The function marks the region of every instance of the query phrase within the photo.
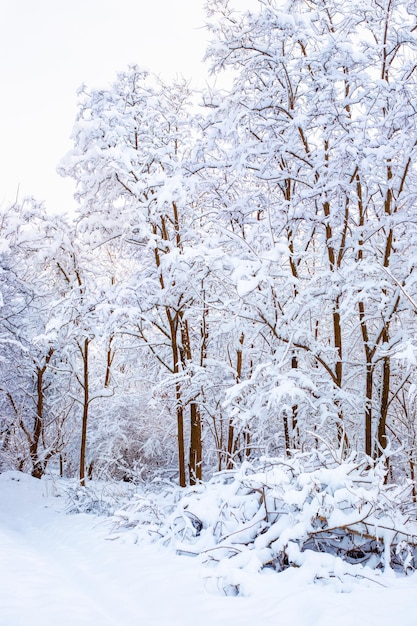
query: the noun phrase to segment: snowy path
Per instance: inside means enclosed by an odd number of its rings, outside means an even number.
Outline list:
[[[168,551],[151,546],[145,548],[106,540],[108,528],[91,515],[64,515],[62,498],[45,497],[45,484],[25,476],[8,473],[0,475],[0,626],[171,626],[228,626],[232,624],[261,626],[356,626],[362,622],[370,626],[417,626],[417,577],[392,581],[387,588],[375,586],[367,588],[355,585],[351,593],[337,593],[335,587],[310,584],[301,571],[289,570],[283,574],[255,575],[251,581],[251,595],[247,597],[225,597],[206,593],[201,566],[196,559],[176,556]]]

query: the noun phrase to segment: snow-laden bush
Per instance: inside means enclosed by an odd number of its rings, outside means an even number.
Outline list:
[[[80,514],[84,513],[102,516],[112,516],[116,510],[122,506],[126,506],[133,496],[133,486],[124,482],[114,483],[95,481],[90,481],[86,487],[81,486],[75,481],[69,481],[60,485],[59,490],[62,491],[67,503],[67,513],[72,514]]]
[[[328,464],[313,462],[311,457],[299,456],[293,459],[268,459],[257,467],[245,462],[240,469],[219,474],[209,482],[185,491],[176,504],[174,490],[170,500],[139,496],[114,517],[114,531],[128,530],[137,538],[149,537],[173,545],[179,554],[199,555],[211,569],[208,577],[221,581],[222,590],[240,591],[238,571],[272,569],[279,571],[314,563],[314,579],[346,575],[364,577],[374,570],[410,573],[417,567],[417,534],[416,505],[412,500],[411,485],[398,486],[387,484],[383,464],[370,468],[354,461]]]

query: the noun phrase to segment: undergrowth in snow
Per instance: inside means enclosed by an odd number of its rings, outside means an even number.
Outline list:
[[[305,575],[313,581],[339,580],[344,590],[355,580],[368,580],[380,585],[382,576],[413,573],[417,566],[417,507],[412,497],[411,484],[400,486],[387,483],[383,463],[371,468],[353,459],[344,463],[325,462],[317,457],[300,455],[292,459],[285,458],[265,459],[256,466],[246,462],[237,470],[220,473],[207,483],[184,490],[167,486],[154,493],[137,495],[125,506],[116,511],[112,518],[111,536],[134,542],[157,541],[173,548],[180,554],[200,557],[206,566],[206,581],[208,587],[228,595],[245,594],[245,579],[252,573],[267,569],[279,572],[292,568],[302,568]]]
[[[72,481],[65,482],[61,480],[56,488],[65,495],[67,504],[67,513],[71,514],[84,513],[89,513],[101,516],[110,516],[114,514],[117,509],[129,503],[135,492],[135,487],[126,483],[111,483],[96,481],[88,483],[85,487],[81,487],[79,484]]]
[[[219,546],[219,536],[226,540],[224,524],[237,527],[254,518],[260,506],[257,494],[259,475],[270,470],[265,463],[263,469],[247,467],[241,472],[219,476],[209,484],[187,492],[162,482],[152,484],[148,496],[132,496],[138,486],[122,483],[89,482],[82,500],[73,482],[50,475],[40,480],[18,472],[0,473],[0,626],[75,626],[123,626],[135,624],[150,626],[210,626],[291,624],[295,626],[350,626],[354,624],[415,626],[415,607],[417,572],[408,576],[359,564],[350,564],[336,556],[307,549],[295,555],[301,566],[287,567],[278,574],[272,566],[261,566],[255,547],[228,538],[228,543],[243,556],[212,558],[216,551],[202,549],[196,559],[178,555],[174,552],[185,547],[194,553],[204,538]],[[117,516],[97,515],[97,502],[111,497],[122,511]],[[226,598],[221,595],[238,593],[246,598]],[[74,514],[74,490],[79,514]],[[82,514],[84,505],[90,514]],[[233,521],[233,513],[242,517]],[[136,546],[141,534],[144,541]],[[115,528],[109,535],[109,524]]]

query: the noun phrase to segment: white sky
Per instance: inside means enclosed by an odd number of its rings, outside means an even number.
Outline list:
[[[205,0],[0,0],[0,75],[2,94],[0,101],[0,205],[15,200],[19,188],[19,198],[30,194],[43,201],[52,212],[71,211],[74,206],[72,181],[57,176],[55,167],[72,144],[69,139],[76,113],[76,90],[82,82],[94,88],[112,83],[117,71],[125,69],[130,62],[143,66],[167,79],[182,75],[203,85],[207,71],[201,60],[204,55],[207,39],[203,6]]]

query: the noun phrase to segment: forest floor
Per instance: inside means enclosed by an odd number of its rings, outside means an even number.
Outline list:
[[[111,538],[108,518],[87,514],[69,514],[67,501],[55,484],[47,480],[40,481],[16,472],[4,472],[0,477],[0,626],[189,626],[228,626],[232,624],[274,626],[356,626],[360,623],[369,626],[417,626],[417,572],[408,577],[396,576],[392,571],[382,575],[379,583],[354,580],[350,586],[326,582],[312,582],[304,568],[291,568],[279,574],[272,571],[252,574],[249,595],[233,597],[225,596],[208,588],[205,572],[199,559],[176,555],[174,551],[156,544],[138,545]]]

